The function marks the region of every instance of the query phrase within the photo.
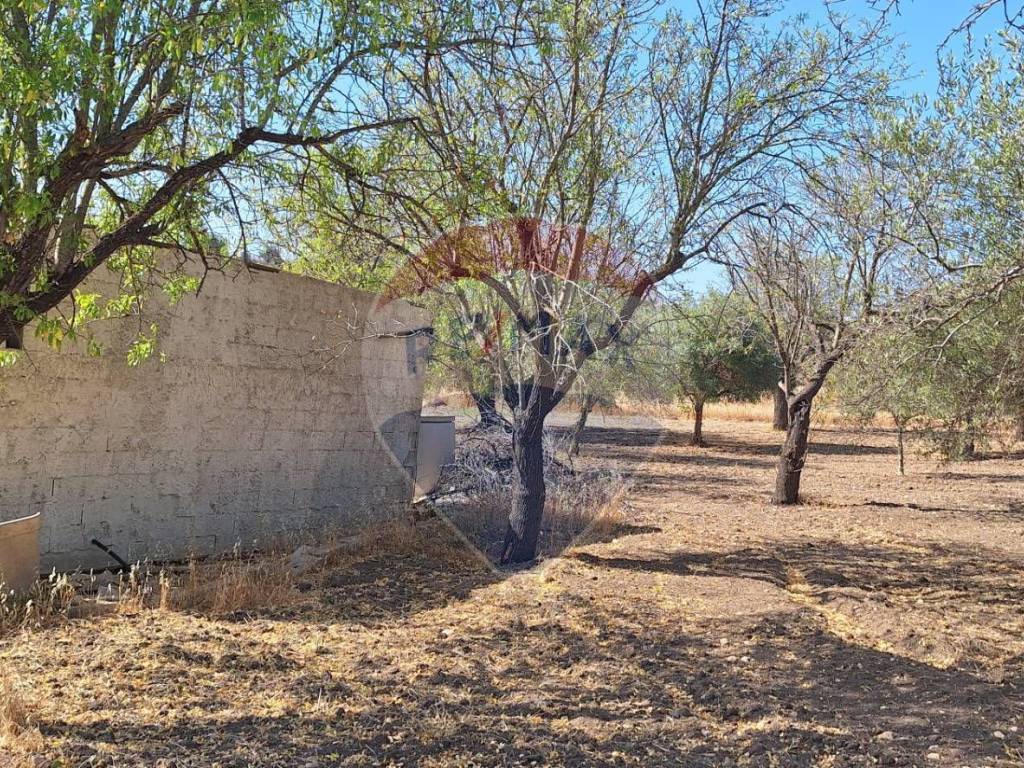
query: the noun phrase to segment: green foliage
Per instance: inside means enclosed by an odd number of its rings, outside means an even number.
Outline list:
[[[140,331],[131,345],[127,354],[127,363],[129,367],[136,367],[153,357],[154,354],[157,350],[157,343],[158,329],[155,324],[151,324],[149,328],[149,332]],[[162,353],[159,357],[161,362],[165,362],[165,357]]]
[[[777,367],[774,354],[768,344],[762,327],[737,300],[710,293],[694,307],[694,314],[685,321],[679,360],[675,369],[678,392],[692,401],[708,402],[723,399],[746,401],[755,399],[772,388],[776,375]]]
[[[216,266],[229,252],[210,232],[228,229],[244,237],[272,182],[294,182],[302,152],[335,144],[357,174],[374,162],[359,160],[361,144],[372,146],[376,124],[408,124],[393,83],[382,91],[392,69],[449,46],[458,47],[496,7],[456,2],[443,4],[360,0],[356,3],[313,0],[19,0],[0,7],[0,325],[25,324],[62,303],[91,271],[109,259],[123,276],[122,291],[132,298],[110,311],[141,308],[145,291],[162,287],[174,303],[199,286],[184,265],[186,249]],[[38,334],[54,345],[76,336],[79,313],[66,310],[44,323]],[[155,268],[154,253],[165,245],[181,255],[181,264]]]
[[[842,409],[865,423],[872,421],[880,411],[889,414],[900,428],[909,428],[914,421],[926,417],[932,409],[937,394],[931,389],[931,378],[908,358],[913,354],[902,331],[892,326],[884,326],[873,332],[866,332],[857,347],[847,356],[836,372],[832,393]]]
[[[747,401],[754,400],[771,390],[777,379],[778,363],[764,327],[748,305],[736,296],[712,292],[695,302],[682,302],[675,306],[656,308],[643,319],[651,327],[637,353],[643,378],[649,387],[654,384],[662,389],[661,399],[686,401],[695,406],[720,400]]]
[[[1024,413],[1024,295],[1024,285],[1015,285],[1002,294],[973,304],[968,314],[955,323],[918,318],[910,327],[886,323],[867,336],[839,373],[839,398],[847,410],[869,420],[878,411],[889,413],[898,424],[914,426],[934,449],[947,459],[962,458],[974,448],[990,444]]]

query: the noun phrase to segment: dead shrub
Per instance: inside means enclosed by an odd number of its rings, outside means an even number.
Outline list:
[[[513,461],[510,435],[502,429],[462,433],[457,443],[455,461],[444,470],[438,489],[432,496],[433,505],[475,547],[493,560],[498,557],[507,528],[513,489]],[[558,460],[558,441],[546,434],[545,439],[545,476],[547,480],[547,494],[544,517],[538,545],[539,555],[553,556],[583,537],[604,536],[623,520],[628,484],[619,472],[603,469],[579,469]]]

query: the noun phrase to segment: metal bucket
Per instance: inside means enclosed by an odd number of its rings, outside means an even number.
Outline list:
[[[27,592],[38,578],[40,558],[39,535],[41,519],[40,512],[30,516],[0,523],[0,582],[4,591]]]
[[[454,417],[446,416],[422,416],[420,426],[418,441],[415,498],[420,499],[435,489],[439,480],[443,466],[454,460],[455,448],[455,428]]]

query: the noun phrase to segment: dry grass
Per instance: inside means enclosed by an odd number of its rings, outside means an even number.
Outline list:
[[[771,424],[773,417],[773,403],[771,397],[766,397],[754,402],[721,402],[711,403],[705,406],[705,419],[731,422],[766,423]],[[812,424],[817,427],[846,426],[853,424],[854,420],[829,405],[821,404],[812,413]],[[674,410],[677,417],[692,418],[692,409],[684,406],[676,406]]]
[[[16,597],[8,593],[0,593],[0,640],[24,632],[58,626],[74,619],[113,613],[128,615],[154,609],[212,616],[283,609],[302,602],[301,582],[316,581],[322,572],[345,567],[356,560],[383,553],[399,555],[426,551],[441,560],[457,556],[448,541],[424,541],[409,520],[397,520],[386,524],[366,527],[343,537],[339,532],[324,532],[315,541],[307,536],[282,539],[258,554],[236,552],[223,556],[190,560],[184,564],[159,566],[142,564],[129,573],[114,576],[104,573],[54,574],[36,584],[28,595]],[[289,565],[290,554],[304,544],[323,554],[310,573],[297,574]]]
[[[52,574],[47,579],[36,582],[28,594],[16,596],[9,592],[0,592],[0,639],[23,629],[44,627],[66,620],[69,606],[75,594],[75,588],[66,576]]]
[[[614,535],[626,522],[629,516],[629,512],[627,500],[630,492],[630,483],[620,480],[616,487],[611,488],[611,493],[604,493],[604,498],[591,500],[593,507],[574,504],[578,516],[581,509],[584,515],[577,518],[570,526],[573,546],[581,546],[605,540]],[[570,515],[570,521],[572,513],[562,513]]]
[[[641,416],[658,419],[692,419],[692,409],[685,403],[663,403],[636,399],[620,394],[612,406],[597,406],[593,411],[609,416]],[[734,422],[771,423],[773,416],[773,404],[771,396],[752,402],[718,402],[708,404],[705,408],[705,419]],[[848,426],[867,426],[889,428],[893,426],[890,418],[882,413],[866,424],[861,420],[845,414],[829,403],[821,402],[816,406],[812,418],[815,427]],[[461,411],[474,409],[473,401],[467,394],[453,390],[440,390],[425,394],[424,402],[427,407]],[[575,413],[578,407],[570,401],[558,408],[560,412]]]
[[[343,569],[355,561],[384,554],[397,555],[428,551],[442,558],[451,553],[438,551],[438,545],[422,539],[410,521],[403,519],[361,528],[354,532],[328,531],[313,540],[307,536],[282,540],[260,553],[239,554],[202,561],[194,560],[182,568],[162,571],[157,578],[158,590],[141,589],[142,593],[156,592],[156,605],[164,610],[189,612],[213,616],[246,612],[285,609],[303,601],[301,584],[317,581],[324,573]],[[314,565],[300,573],[291,568],[290,555],[303,545],[312,549]],[[150,598],[145,604],[152,606],[155,602]]]
[[[447,468],[442,479],[443,494],[436,504],[438,511],[461,532],[472,546],[493,560],[499,556],[507,529],[512,495],[511,439],[501,431],[464,435],[458,444],[455,464]],[[547,492],[543,525],[538,544],[538,553],[544,557],[554,556],[582,538],[605,535],[623,520],[628,483],[620,473],[603,469],[574,470],[559,462],[557,441],[546,436],[546,464]]]
[[[159,607],[165,610],[191,611],[211,615],[216,615],[288,606],[296,602],[300,596],[285,556],[276,554],[271,555],[239,557],[209,562],[190,562],[183,573],[161,573],[159,581]]]
[[[906,479],[895,477],[891,435],[828,429],[815,434],[804,505],[788,509],[767,504],[777,435],[764,424],[713,422],[719,441],[700,451],[685,444],[686,424],[637,421],[597,429],[579,465],[633,472],[627,509],[613,496],[580,541],[599,540],[536,568],[499,574],[476,563],[450,563],[418,550],[434,546],[460,551],[437,520],[341,539],[323,568],[300,577],[301,601],[285,610],[213,617],[188,609],[115,615],[28,632],[0,644],[0,665],[18,673],[24,724],[43,733],[47,748],[33,758],[70,766],[424,766],[789,766],[966,765],[1005,768],[1020,764],[1024,629],[1019,609],[1022,556],[1020,493],[1024,477],[1019,461],[994,457],[947,467],[915,460]],[[575,491],[551,497],[572,515]]]
[[[0,768],[18,768],[37,765],[32,758],[45,748],[45,742],[39,730],[33,726],[20,688],[10,673],[0,667]]]

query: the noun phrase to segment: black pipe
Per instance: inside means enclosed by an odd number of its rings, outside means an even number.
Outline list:
[[[92,544],[102,550],[119,564],[121,570],[131,572],[131,565],[128,563],[109,547],[97,539],[94,538],[90,540]]]

